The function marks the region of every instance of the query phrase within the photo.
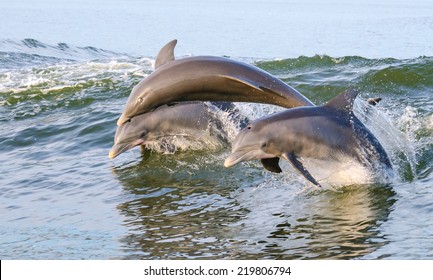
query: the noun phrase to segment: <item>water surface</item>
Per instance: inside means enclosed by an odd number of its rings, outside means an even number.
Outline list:
[[[326,5],[318,2],[194,2],[194,6],[183,2],[130,1],[122,5],[114,1],[85,3],[81,1],[62,3],[46,0],[32,6],[26,1],[0,4],[0,155],[0,258],[5,259],[371,259],[433,259],[433,162],[433,49],[430,39],[433,30],[432,5],[427,1],[376,4],[362,1],[348,5],[336,1]],[[132,87],[153,71],[154,56],[162,45],[174,38],[179,38],[178,57],[190,54],[226,55],[255,65],[275,75],[296,88],[317,104],[323,103],[350,86],[358,86],[362,92],[354,110],[368,125],[388,151],[397,174],[395,180],[385,183],[346,186],[337,190],[316,190],[286,164],[282,174],[267,173],[257,161],[241,164],[229,169],[222,167],[231,147],[228,143],[217,148],[181,151],[165,154],[132,150],[111,161],[107,158],[116,128],[116,123]],[[237,104],[241,114],[254,119],[282,109],[276,107],[256,104]],[[383,97],[382,102],[367,115],[363,101],[371,97]],[[237,126],[226,122],[223,128],[232,140]]]

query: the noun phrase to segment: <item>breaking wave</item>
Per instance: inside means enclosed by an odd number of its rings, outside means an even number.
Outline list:
[[[317,55],[312,57],[303,56],[295,58],[254,62],[257,66],[275,75],[296,88],[317,104],[322,104],[350,86],[358,87],[361,91],[360,100],[378,96],[384,100],[375,108],[366,107],[365,102],[356,102],[355,112],[379,139],[389,153],[400,177],[406,181],[425,177],[432,173],[433,149],[433,98],[433,57],[420,57],[413,59],[370,59],[357,56],[335,57]],[[115,120],[121,112],[132,87],[153,71],[153,57],[140,57],[117,53],[91,47],[77,47],[62,43],[55,45],[46,44],[33,39],[18,41],[7,40],[0,42],[0,121],[7,127],[12,127],[16,121],[33,124],[48,118],[55,112],[60,112],[60,116],[70,116],[72,123],[83,116],[73,116],[77,111],[84,111],[88,115],[93,115],[90,119],[101,119],[101,123],[112,123],[112,127],[99,127],[108,138],[99,140],[111,144],[115,128]],[[241,114],[252,120],[283,109],[274,106],[238,103],[237,108]],[[233,139],[240,125],[221,115],[223,130],[228,139]],[[93,130],[88,128],[76,128],[68,133],[90,137]],[[185,141],[181,144],[170,142],[170,150],[189,148]],[[26,130],[16,133],[15,138],[20,139]],[[43,129],[35,134],[35,138],[46,133]],[[14,142],[6,141],[3,134],[3,142],[13,146]],[[195,144],[194,150],[201,148]],[[209,145],[203,145],[204,150]]]

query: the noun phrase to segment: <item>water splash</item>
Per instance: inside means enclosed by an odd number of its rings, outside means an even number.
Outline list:
[[[228,146],[212,150],[180,151],[169,155],[135,149],[118,161],[108,161],[106,154],[112,143],[118,116],[133,85],[153,70],[152,59],[137,57],[116,58],[110,57],[99,58],[94,48],[83,50],[91,58],[84,61],[70,51],[74,46],[60,44],[56,50],[39,42],[30,41],[0,54],[1,102],[16,94],[16,100],[0,105],[0,147],[3,163],[2,168],[3,218],[8,227],[2,227],[3,255],[7,258],[25,257],[32,258],[224,258],[271,259],[318,258],[431,258],[431,248],[425,246],[432,230],[431,214],[433,134],[431,57],[408,61],[391,59],[303,57],[278,62],[270,61],[259,64],[298,89],[316,103],[321,104],[354,83],[361,88],[361,98],[382,97],[383,101],[372,111],[361,102],[355,113],[360,116],[384,145],[403,178],[400,183],[349,186],[332,191],[315,189],[285,161],[282,165],[284,174],[273,174],[265,171],[257,160],[227,169],[222,164],[229,150]],[[282,109],[258,105],[239,104],[238,108],[244,115],[254,119]],[[217,130],[227,130],[228,141],[237,133],[239,123],[230,121],[228,114],[220,113],[221,125]],[[405,72],[416,78],[416,85],[404,78]],[[64,247],[65,242],[74,246]]]
[[[424,174],[431,169],[430,161],[432,157],[430,153],[433,118],[430,114],[432,106],[429,100],[401,107],[395,103],[402,99],[401,93],[409,88],[409,94],[420,89],[428,92],[431,87],[433,58],[423,57],[408,60],[386,59],[370,59],[354,56],[335,58],[324,55],[309,57],[257,62],[258,66],[276,75],[297,88],[318,104],[325,102],[352,83],[361,89],[362,98],[390,95],[376,109],[356,100],[355,111],[357,115],[377,137],[387,150],[398,173],[403,180],[412,180],[420,173]],[[153,71],[153,59],[145,57],[135,57],[90,47],[77,47],[62,43],[53,46],[30,38],[19,42],[8,40],[0,42],[0,62],[2,66],[0,70],[0,121],[29,119],[58,110],[85,108],[96,102],[111,103],[110,109],[118,113],[123,109],[124,100],[129,94],[132,87]],[[167,153],[188,149],[197,150],[211,150],[223,148],[234,138],[241,126],[239,121],[235,121],[228,113],[215,110],[219,123],[208,129],[206,141],[197,141],[193,143],[187,138],[168,139],[162,143],[148,144],[149,148]],[[257,104],[237,103],[236,108],[239,114],[247,119],[253,120],[283,110],[276,106]]]
[[[354,106],[355,113],[358,117],[372,132],[378,139],[381,144],[382,144],[389,155],[392,163],[397,172],[403,180],[412,180],[416,172],[416,163],[415,148],[407,136],[395,127],[387,115],[376,107],[374,107],[365,102],[360,100],[356,100]]]

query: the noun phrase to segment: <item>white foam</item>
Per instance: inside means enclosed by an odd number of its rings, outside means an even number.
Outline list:
[[[264,104],[250,103],[237,103],[235,104],[239,111],[243,116],[245,116],[251,120],[255,120],[262,117],[287,109],[277,106]]]
[[[300,159],[302,160],[304,166],[310,173],[321,185],[325,189],[336,189],[347,186],[354,185],[361,185],[377,183],[389,183],[395,180],[393,172],[380,166],[378,167],[369,167],[362,164],[352,158],[345,156],[341,156],[334,160],[324,160],[305,158]],[[280,163],[283,173],[288,174],[293,173],[298,174],[298,180],[307,185],[313,186],[296,170],[286,161],[281,160]]]
[[[421,123],[418,117],[418,110],[415,108],[411,106],[406,106],[408,107],[405,107],[402,116],[397,119],[397,123],[400,128],[401,129],[407,132],[415,131],[419,129],[421,127]]]
[[[428,118],[427,116],[426,127],[429,130],[433,130],[433,114],[431,114]]]
[[[101,79],[110,80],[114,83],[125,82],[131,80],[131,76],[146,77],[150,69],[151,61],[147,59],[138,60],[138,61],[118,59],[113,59],[105,61],[69,62],[65,62],[47,67],[35,68],[13,69],[0,73],[0,92],[11,92],[15,94],[19,94],[31,90],[44,94],[61,90],[67,88],[81,86],[85,87],[90,81],[102,83]]]
[[[382,145],[389,156],[394,168],[396,169],[397,174],[401,174],[406,165],[409,164],[412,173],[415,174],[417,160],[416,159],[416,151],[411,133],[410,133],[402,127],[409,127],[407,124],[416,120],[416,112],[411,108],[405,109],[404,113],[400,114],[400,118],[393,116],[396,112],[394,111],[390,111],[384,112],[380,110],[381,106],[372,106],[361,100],[355,100],[354,109],[355,113],[358,117],[369,129]],[[387,104],[386,104],[388,108],[396,108]],[[385,100],[382,100],[380,104],[384,104]]]
[[[164,154],[173,154],[178,151],[187,150],[214,150],[222,147],[226,142],[227,137],[224,132],[217,129],[215,124],[211,123],[205,131],[197,131],[193,129],[183,135],[167,135],[161,138],[154,141],[150,141],[145,144],[145,148]]]

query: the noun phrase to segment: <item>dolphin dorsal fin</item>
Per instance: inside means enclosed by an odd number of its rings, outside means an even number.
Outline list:
[[[359,91],[352,88],[341,93],[326,103],[324,106],[332,108],[336,110],[343,111],[348,113],[352,113],[354,101],[357,96],[359,93]]]
[[[165,64],[171,61],[173,61],[175,60],[174,55],[174,49],[177,43],[177,40],[175,39],[166,44],[164,47],[162,47],[157,56],[155,62],[155,69],[156,69]]]

